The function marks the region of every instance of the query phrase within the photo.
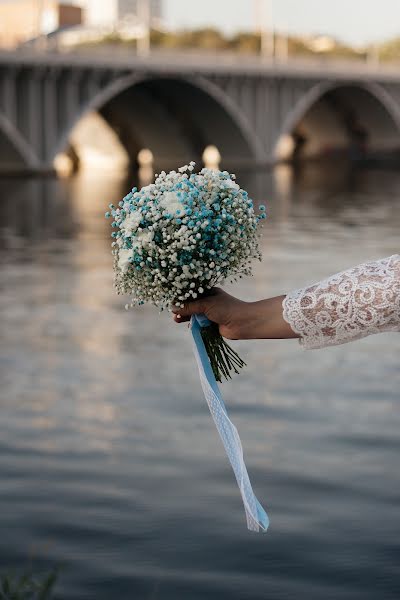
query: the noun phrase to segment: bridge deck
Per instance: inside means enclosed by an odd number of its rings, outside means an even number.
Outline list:
[[[251,77],[259,76],[293,78],[309,78],[317,80],[343,80],[366,79],[379,82],[400,82],[400,65],[373,65],[360,61],[346,61],[291,59],[286,62],[271,61],[261,57],[245,56],[229,53],[212,53],[208,54],[196,53],[155,52],[144,58],[128,52],[113,48],[111,52],[103,50],[77,52],[42,52],[23,49],[16,51],[0,51],[0,65],[39,66],[102,69],[125,69],[149,72],[183,74],[195,72],[210,75],[221,74]]]

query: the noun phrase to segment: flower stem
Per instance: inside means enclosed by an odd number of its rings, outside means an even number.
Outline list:
[[[242,368],[246,364],[234,350],[228,345],[219,332],[218,325],[212,322],[211,325],[201,328],[201,334],[210,362],[215,377],[218,382],[222,382],[222,376],[227,380],[231,378],[231,371],[239,373],[238,369]]]

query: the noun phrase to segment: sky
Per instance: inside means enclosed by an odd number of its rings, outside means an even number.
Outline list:
[[[360,45],[371,42],[378,42],[393,37],[400,36],[400,0],[258,0],[264,6],[265,22],[267,23],[267,13],[272,16],[272,20],[278,30],[302,34],[328,34],[355,45]],[[163,0],[166,23],[169,27],[196,27],[211,25],[230,33],[239,30],[248,30],[255,27],[255,0]]]
[[[229,34],[239,30],[250,30],[255,28],[256,2],[264,7],[264,20],[266,25],[272,22],[277,30],[294,34],[325,34],[332,35],[345,42],[358,46],[372,42],[379,42],[400,35],[400,0],[162,0],[166,25],[171,28],[212,26],[221,29]],[[97,0],[98,8],[104,7],[110,0]],[[78,4],[84,4],[84,0],[65,0]]]

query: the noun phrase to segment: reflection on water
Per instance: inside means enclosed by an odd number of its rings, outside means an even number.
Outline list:
[[[24,565],[32,555],[38,569],[61,561],[65,566],[58,582],[59,599],[216,599],[399,600],[400,576],[398,569],[400,523],[398,457],[400,442],[398,334],[384,334],[320,351],[303,351],[295,340],[237,342],[237,347],[250,366],[233,382],[224,384],[223,392],[242,437],[254,490],[269,512],[271,525],[266,537],[247,533],[239,494],[201,393],[187,330],[148,307],[125,312],[123,298],[115,296],[112,284],[109,223],[103,217],[106,207],[130,187],[126,181],[80,176],[68,181],[16,179],[1,181],[1,379],[2,383],[0,433],[1,512],[0,561],[2,569]],[[399,252],[400,176],[396,172],[311,166],[295,174],[284,165],[272,173],[238,173],[238,181],[257,199],[270,208],[263,239],[264,261],[256,266],[254,278],[237,284],[234,292],[247,300],[276,295],[361,262]]]

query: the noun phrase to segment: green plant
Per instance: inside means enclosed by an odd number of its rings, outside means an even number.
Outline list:
[[[49,573],[40,578],[30,573],[26,573],[22,575],[9,574],[0,575],[0,600],[47,600],[51,599],[53,590],[58,574],[58,570],[54,569]]]

